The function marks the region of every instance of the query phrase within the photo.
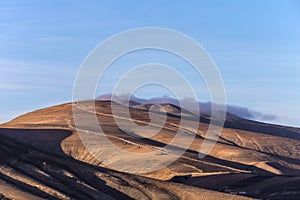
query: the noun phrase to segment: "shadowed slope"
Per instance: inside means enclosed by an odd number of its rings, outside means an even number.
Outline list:
[[[296,136],[288,137],[281,137],[285,130],[289,136],[291,130],[295,135],[300,129],[264,124],[256,123],[260,127],[266,126],[278,131],[281,135],[263,129],[257,132],[247,131],[240,129],[247,129],[247,125],[239,129],[224,128],[221,137],[208,156],[202,159],[198,159],[198,151],[203,141],[208,125],[209,117],[202,116],[198,129],[194,130],[189,127],[181,127],[186,131],[186,136],[195,138],[184,155],[169,166],[153,172],[138,174],[144,176],[137,178],[133,175],[128,175],[131,171],[126,168],[126,164],[134,161],[133,157],[126,157],[115,151],[109,158],[111,165],[122,163],[123,168],[118,168],[126,178],[126,182],[141,180],[147,180],[156,184],[155,180],[144,178],[149,177],[162,180],[170,180],[200,187],[227,192],[224,188],[231,187],[234,191],[241,188],[233,186],[245,177],[278,177],[282,188],[286,188],[289,184],[283,175],[298,176],[300,167],[299,157],[299,141]],[[72,111],[72,104],[62,104],[26,114],[0,126],[2,134],[11,138],[18,139],[36,149],[37,153],[43,152],[46,156],[49,152],[56,155],[62,155],[61,160],[70,159],[74,162],[83,161],[80,165],[87,165],[91,164],[100,168],[107,167],[89,153],[82,143],[74,125]],[[96,114],[105,134],[114,144],[127,151],[137,153],[143,153],[158,150],[170,142],[174,138],[179,127],[181,108],[168,104],[161,105],[167,113],[167,120],[159,133],[149,138],[134,137],[143,133],[143,127],[150,122],[149,113],[150,105],[138,105],[138,108],[130,108],[131,119],[112,115],[110,101],[96,101],[96,113],[91,108],[91,102],[87,101],[79,107],[75,107],[77,113],[81,113],[85,116]],[[124,193],[131,198],[137,198],[134,194],[146,194],[152,199],[159,194],[166,195],[173,199],[175,194],[179,199],[184,198],[168,190],[170,193],[160,190],[151,197],[152,192],[139,192],[138,185],[142,182],[135,182],[130,184],[135,192],[128,194]],[[269,185],[262,186],[255,191],[251,189],[247,190],[249,196],[257,197],[261,194],[267,195],[273,193],[267,189],[271,183],[262,178],[257,180],[266,181]],[[90,124],[89,120],[83,117],[85,125],[79,130],[90,135],[96,134],[97,130]],[[185,120],[187,125],[196,117],[188,112],[184,112],[181,120]],[[202,177],[214,177],[212,183],[221,187],[212,187],[202,181]],[[226,174],[236,174],[235,179],[222,184],[221,183]],[[54,163],[53,170],[66,170],[69,166],[58,164]],[[117,117],[126,129],[126,133],[118,127],[114,119]],[[173,156],[167,152],[163,152],[158,158],[163,160]],[[153,116],[159,120],[163,110],[154,110]],[[112,102],[121,114],[126,107]],[[238,118],[230,118],[225,122],[235,123],[238,128]],[[159,182],[161,188],[162,183],[171,188],[179,187],[177,184],[170,186],[170,182]],[[140,126],[136,129],[126,124],[131,121]],[[100,148],[95,146],[94,151],[101,154],[101,149],[106,149],[105,145]],[[7,178],[2,177],[6,184],[12,184]],[[115,181],[115,187],[123,182]],[[241,118],[241,123],[250,123],[248,119],[244,122]],[[90,179],[82,182],[89,185]],[[64,174],[75,174],[67,170]],[[251,188],[252,181],[246,187]],[[101,180],[107,176],[101,175]],[[138,165],[134,170],[139,171]],[[173,147],[180,149],[180,145]],[[113,181],[109,177],[106,181]],[[256,122],[250,121],[254,126]],[[148,159],[157,159],[157,157]]]
[[[0,194],[5,197],[17,199],[22,199],[26,196],[31,199],[90,199],[198,199],[200,195],[203,198],[208,199],[212,198],[225,199],[229,198],[234,199],[240,199],[242,198],[191,187],[169,182],[165,182],[138,176],[117,172],[107,169],[87,164],[62,155],[55,154],[35,148],[19,141],[14,138],[14,131],[18,134],[23,131],[21,129],[15,130],[5,130],[0,129],[0,154],[1,158],[0,167]],[[27,135],[29,130],[24,130]],[[4,134],[2,131],[9,131]],[[183,194],[179,191],[185,191]],[[39,129],[32,132],[40,131]]]

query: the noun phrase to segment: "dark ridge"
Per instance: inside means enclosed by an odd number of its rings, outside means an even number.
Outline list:
[[[240,118],[239,117],[233,118],[231,116],[231,118],[225,121],[224,127],[248,131],[256,132],[270,135],[283,137],[287,138],[296,139],[300,140],[300,129],[298,128],[269,124],[265,123],[246,119]]]

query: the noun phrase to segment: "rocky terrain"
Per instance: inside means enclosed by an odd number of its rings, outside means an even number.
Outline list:
[[[207,156],[203,158],[198,157],[199,147],[203,143],[210,119],[209,116],[196,116],[191,113],[171,104],[162,104],[158,107],[147,104],[143,105],[134,104],[131,108],[109,101],[88,101],[78,104],[68,103],[39,110],[23,115],[7,123],[0,125],[0,152],[1,156],[0,167],[0,199],[246,199],[250,198],[273,199],[297,199],[300,195],[300,129],[268,124],[244,119],[228,113],[221,136]],[[179,130],[184,130],[179,143],[171,147],[180,150],[185,141],[192,138],[191,143],[181,157],[168,165],[154,171],[145,171],[146,168],[160,162],[172,160],[174,156],[171,151],[161,151],[174,138]],[[97,142],[104,141],[104,137],[108,139],[119,148],[131,153],[127,154],[109,149],[111,144],[103,143],[99,146]],[[105,135],[101,135],[88,116],[95,115]],[[136,158],[146,152],[156,152],[147,154],[147,163],[138,163]],[[75,126],[74,119],[74,111],[81,122],[81,126]],[[200,121],[196,129],[187,126],[195,120]],[[145,137],[158,127],[160,132],[150,137]],[[129,109],[131,118],[124,117],[122,113]],[[87,149],[84,140],[88,140],[89,144],[96,143]],[[159,120],[166,116],[166,122],[162,125]],[[118,110],[117,114],[112,112],[111,105]],[[99,160],[98,157],[105,156],[105,160]],[[185,127],[180,126],[183,120]],[[95,109],[90,106],[95,104]],[[91,155],[91,150],[96,155]],[[145,127],[151,122],[151,126]]]

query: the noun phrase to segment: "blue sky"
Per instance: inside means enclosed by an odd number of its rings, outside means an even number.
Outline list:
[[[92,49],[102,41],[115,34],[130,29],[144,27],[161,27],[173,29],[192,37],[204,47],[218,66],[224,81],[227,94],[227,103],[243,106],[279,116],[277,123],[300,126],[300,5],[299,1],[258,1],[119,1],[6,1],[0,0],[0,118],[0,122],[4,122],[23,113],[48,106],[72,100],[72,91],[77,71],[85,58]],[[119,74],[127,67],[142,61],[163,60],[188,76],[193,84],[197,84],[192,72],[188,70],[181,61],[168,55],[158,54],[158,52],[144,52],[125,59],[115,64],[115,73]],[[99,94],[109,92],[110,83],[107,77],[104,88],[99,90]],[[144,91],[139,94],[150,97],[156,95],[161,96],[164,92],[154,93],[148,93]],[[199,93],[203,100],[207,100],[205,96],[201,94],[201,89]]]

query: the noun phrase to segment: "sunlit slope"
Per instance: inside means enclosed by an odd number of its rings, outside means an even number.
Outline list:
[[[17,142],[22,142],[44,153],[49,152],[53,155],[59,155],[62,160],[65,158],[90,164],[104,169],[117,171],[162,180],[169,180],[187,185],[219,191],[228,192],[225,188],[231,187],[235,190],[246,190],[248,196],[259,197],[263,194],[267,196],[277,192],[282,193],[293,184],[297,183],[300,167],[299,154],[300,150],[299,139],[299,129],[260,123],[239,118],[229,114],[220,138],[214,147],[205,158],[199,159],[198,154],[208,128],[209,116],[198,117],[189,112],[171,104],[163,104],[159,106],[141,105],[131,108],[108,101],[97,101],[95,111],[91,106],[91,102],[87,101],[74,106],[72,112],[72,104],[68,103],[39,110],[23,115],[7,123],[1,125],[1,134]],[[151,165],[151,163],[168,161],[173,159],[175,155],[168,151],[163,151],[163,147],[168,144],[178,133],[179,128],[185,131],[181,141],[185,141],[192,138],[192,143],[186,149],[185,153],[178,159],[170,165],[155,171],[144,172],[143,170]],[[108,138],[113,144],[119,148],[137,155],[155,151],[159,153],[147,157],[149,161],[146,166],[138,164],[131,168],[127,167],[136,161],[135,157],[122,154],[121,151],[109,151],[110,145],[101,143],[104,138]],[[78,132],[91,136],[82,139],[90,141],[93,146],[90,150],[95,154],[91,155],[83,144]],[[89,119],[95,115],[105,135],[94,138],[93,135],[100,135],[99,130]],[[73,110],[83,123],[76,130],[73,117]],[[166,117],[166,124],[155,123],[145,131],[145,127],[156,118],[158,122]],[[191,128],[196,119],[200,122],[198,128]],[[184,142],[176,144],[177,149],[185,148]],[[158,129],[160,130],[157,134],[147,137],[151,133]],[[130,118],[123,114],[130,109]],[[105,155],[105,162],[96,158]],[[12,168],[6,162],[3,169]],[[117,112],[112,113],[111,103]],[[293,175],[294,179],[289,179],[285,177]],[[258,183],[261,188],[254,189]],[[60,166],[62,170],[66,170],[65,166]],[[274,190],[279,185],[280,189]],[[184,127],[180,126],[183,121]],[[7,182],[7,178],[2,180]]]
[[[285,173],[290,174],[298,173],[299,165],[300,149],[299,140],[285,137],[273,136],[272,132],[268,134],[229,128],[224,128],[220,139],[209,155],[211,156],[203,160],[211,160],[211,162],[220,164],[221,166],[215,164],[216,170],[213,170],[213,167],[201,168],[190,167],[189,169],[194,168],[193,173],[207,173],[224,171],[229,172],[243,170],[250,171],[262,169],[268,172],[279,174]],[[72,112],[72,104],[64,104],[29,113],[19,117],[3,125],[3,127],[26,128],[45,128],[66,129],[73,130],[72,134],[64,139],[61,144],[64,153],[78,159],[94,164],[99,164],[97,160],[86,153],[75,129]],[[172,108],[172,105],[164,104],[165,110],[175,111],[168,116],[166,124],[158,134],[150,138],[137,138],[125,133],[117,126],[111,112],[110,101],[98,101],[96,104],[97,116],[104,132],[112,141],[122,148],[126,148],[127,151],[144,152],[159,148],[169,143],[172,138],[176,135],[180,121],[180,113],[177,107]],[[126,123],[134,121],[138,126],[131,130],[131,127],[127,127],[127,131],[137,134],[143,131],[143,126],[150,122],[149,115],[146,109],[142,109],[130,108],[131,118],[127,119],[117,118],[123,123],[122,128],[126,127]],[[200,148],[204,136],[208,127],[208,123],[200,122],[198,130],[191,130],[186,127],[191,134],[186,137],[195,137],[191,146],[189,146],[186,159],[197,158],[197,152]],[[181,161],[186,158],[184,157],[176,161],[174,169],[170,166],[172,172],[169,176],[177,175],[176,169],[180,163],[187,165],[188,161]],[[83,123],[87,126],[81,128],[91,132],[95,131],[93,126],[89,126],[89,119],[80,119],[87,120]],[[78,107],[78,112],[90,112],[91,116],[93,112],[87,103],[86,107]],[[112,162],[118,162],[122,158],[117,154],[111,158]],[[119,105],[115,105],[120,113],[127,107]],[[189,120],[189,116],[185,112],[185,116],[182,120]],[[189,162],[195,162],[200,163],[202,160],[194,159]],[[160,113],[154,114],[154,117],[160,117]],[[170,178],[165,171],[164,173],[165,178]],[[222,161],[232,161],[232,163],[228,162],[223,164]],[[182,174],[181,169],[178,174]],[[127,161],[130,162],[130,157]]]

